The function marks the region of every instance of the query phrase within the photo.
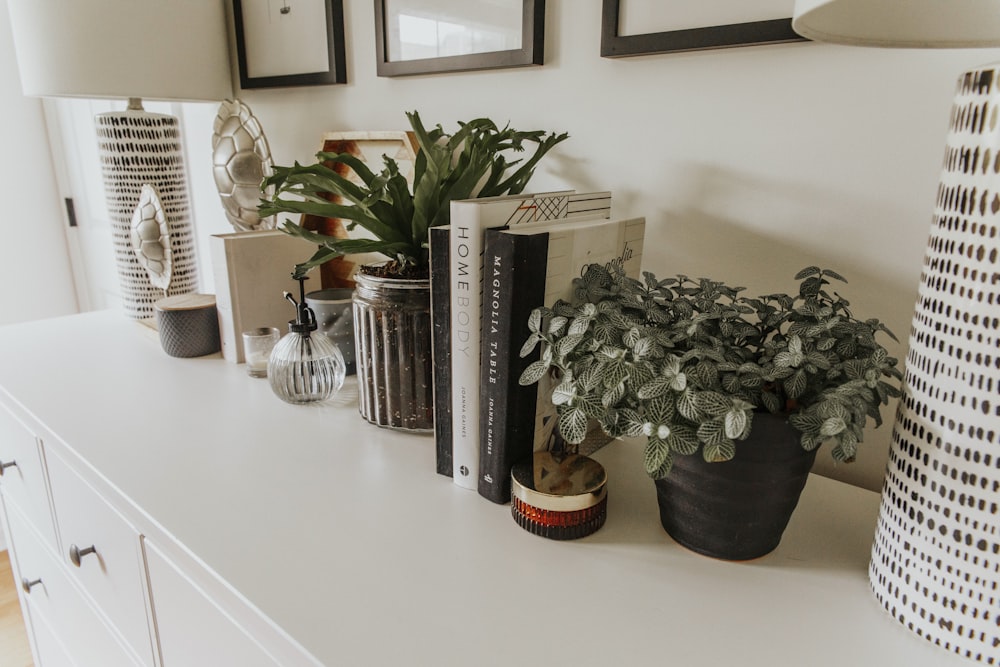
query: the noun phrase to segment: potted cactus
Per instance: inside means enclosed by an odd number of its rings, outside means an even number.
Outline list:
[[[460,124],[456,132],[447,135],[440,125],[428,130],[417,112],[406,114],[419,147],[414,165],[412,190],[394,159],[384,155],[384,168],[376,174],[352,154],[317,153],[314,165],[274,166],[272,175],[262,182],[262,191],[271,193],[260,204],[259,215],[304,214],[348,220],[347,230],[364,229],[363,233],[345,239],[303,229],[295,220],[284,219],[281,230],[319,247],[310,258],[295,267],[296,278],[323,263],[343,255],[378,253],[387,261],[360,266],[355,277],[354,316],[361,415],[372,424],[427,432],[433,428],[432,372],[428,261],[428,229],[448,223],[451,200],[522,193],[543,155],[569,136],[541,131],[519,131],[482,118]],[[352,169],[362,182],[358,184],[338,173],[334,167],[339,163]],[[529,151],[525,160],[510,159],[512,154]],[[328,194],[340,196],[344,203],[330,202]]]
[[[847,300],[829,289],[832,280],[847,282],[836,272],[811,266],[798,273],[798,293],[749,297],[718,281],[681,276],[660,280],[647,271],[643,281],[627,278],[617,267],[592,265],[575,283],[575,300],[533,312],[529,324],[532,332],[522,351],[526,356],[542,343],[541,357],[523,372],[521,384],[533,383],[550,373],[556,378],[551,400],[558,408],[560,432],[568,442],[582,440],[588,418],[596,418],[608,435],[645,437],[644,468],[656,482],[662,526],[681,544],[707,555],[738,560],[761,556],[776,547],[801,492],[818,447],[829,440],[835,461],[853,462],[868,419],[881,424],[880,407],[899,394],[901,375],[896,361],[876,339],[881,334],[896,338],[879,320],[854,318]]]

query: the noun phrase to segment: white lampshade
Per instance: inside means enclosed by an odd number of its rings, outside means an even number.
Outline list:
[[[67,96],[97,98],[136,98],[197,101],[218,101],[232,95],[226,16],[223,0],[7,0],[24,95],[33,96]]]
[[[955,48],[1000,46],[1000,0],[796,0],[792,25],[797,33],[812,40],[850,45],[910,48]]]

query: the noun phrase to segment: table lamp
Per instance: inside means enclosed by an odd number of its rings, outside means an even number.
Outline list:
[[[903,392],[896,415],[869,571],[872,590],[885,609],[909,630],[946,649],[987,665],[1000,664],[1000,357],[1000,64],[963,73],[958,79],[935,206],[910,335]],[[1000,46],[1000,1],[989,0],[796,0],[792,28],[810,39],[860,46],[931,48]]]
[[[140,99],[187,101],[220,101],[232,94],[225,4],[219,0],[7,0],[23,92],[27,96],[38,96],[128,99],[127,110],[96,115],[98,144],[125,315],[139,319],[153,316],[153,302],[164,296],[164,290],[153,286],[134,253],[131,235],[132,218],[144,183],[155,187],[168,221],[173,267],[168,296],[197,291],[198,275],[180,128],[177,117],[143,111]]]

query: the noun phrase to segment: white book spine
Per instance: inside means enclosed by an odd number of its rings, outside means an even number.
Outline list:
[[[461,207],[453,207],[450,246],[452,273],[451,277],[452,397],[453,481],[461,487],[475,490],[477,486],[479,451],[479,404],[478,385],[480,346],[481,281],[482,265],[482,231],[474,217],[455,213]]]
[[[484,228],[509,226],[575,217],[608,217],[610,213],[610,192],[590,193],[582,195],[566,191],[457,201],[451,202],[451,231],[449,239],[451,274],[451,402],[453,482],[464,488],[477,490],[480,452],[480,405],[479,394]]]

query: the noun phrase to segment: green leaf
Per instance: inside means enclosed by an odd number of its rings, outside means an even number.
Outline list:
[[[532,333],[522,346],[519,355],[522,358],[526,357],[532,353],[536,347],[543,339],[536,333]]]
[[[801,280],[810,276],[820,273],[820,268],[815,266],[809,266],[799,271],[794,277],[795,280]]]
[[[844,431],[847,427],[846,421],[839,417],[833,417],[825,420],[822,424],[819,431],[822,436],[829,437],[835,436]]]
[[[808,381],[807,376],[804,370],[800,369],[789,378],[785,380],[783,384],[786,394],[791,398],[798,398],[804,393],[808,386]]]
[[[624,382],[629,378],[630,372],[630,365],[624,361],[619,359],[608,364],[607,371],[603,379],[603,383],[605,387],[610,387]]]
[[[646,417],[660,424],[672,424],[675,420],[676,413],[673,400],[669,397],[658,397],[649,401],[646,406]]]
[[[700,420],[702,415],[697,406],[696,397],[696,393],[690,390],[686,390],[680,394],[677,400],[676,405],[678,412],[686,419],[696,422]]]
[[[575,400],[577,395],[576,388],[573,382],[564,380],[553,389],[551,395],[551,400],[553,404],[557,406],[562,405],[571,405]]]
[[[560,358],[564,357],[576,347],[583,339],[582,335],[575,334],[573,335],[568,335],[556,341],[554,354]]]
[[[529,365],[522,373],[519,379],[519,385],[526,386],[536,383],[549,371],[550,364],[543,361],[536,361]]]
[[[716,446],[725,441],[726,439],[724,420],[720,418],[716,418],[708,421],[702,422],[697,429],[697,436],[700,441],[704,443],[706,447],[710,445]]]
[[[705,444],[702,452],[704,460],[710,463],[717,463],[731,460],[735,455],[736,451],[735,444],[730,440],[723,440],[717,443]]]
[[[610,388],[601,396],[601,402],[603,406],[608,407],[618,404],[622,399],[626,392],[626,387],[624,382],[622,382]]]
[[[574,444],[579,444],[585,439],[587,432],[587,417],[584,411],[578,408],[572,407],[564,410],[560,410],[558,423],[559,433],[564,437],[567,442]]]
[[[696,405],[700,413],[706,414],[710,416],[717,416],[725,414],[732,406],[731,399],[718,392],[698,392],[695,396]]]
[[[700,445],[696,432],[692,429],[678,425],[671,429],[667,442],[671,449],[681,455],[690,455],[695,453]]]
[[[637,394],[640,399],[647,400],[665,395],[670,389],[670,380],[663,376],[657,376],[639,388]]]
[[[818,434],[824,422],[822,418],[802,412],[798,412],[789,416],[788,421],[793,427],[802,432],[807,433]]]
[[[535,334],[541,333],[541,328],[543,320],[543,311],[538,308],[532,310],[529,316],[528,323],[529,331]]]
[[[842,282],[847,283],[847,279],[838,273],[832,270],[828,269],[824,269],[822,272],[824,276],[833,278]]]
[[[724,423],[724,431],[727,438],[734,439],[738,439],[743,437],[748,425],[748,418],[745,410],[736,409],[732,409],[725,414]]]
[[[855,460],[857,452],[858,438],[849,432],[844,432],[838,439],[838,443],[831,452],[831,454],[835,461],[847,463],[851,463]]]
[[[637,411],[630,409],[623,409],[619,411],[619,422],[623,423],[625,434],[630,437],[636,437],[642,434],[644,422]]]
[[[632,352],[634,357],[639,358],[649,356],[655,352],[656,345],[652,339],[647,337],[639,338],[632,347]]]
[[[665,441],[655,437],[649,437],[644,450],[644,467],[648,475],[653,476],[670,461],[672,457],[669,445]]]

